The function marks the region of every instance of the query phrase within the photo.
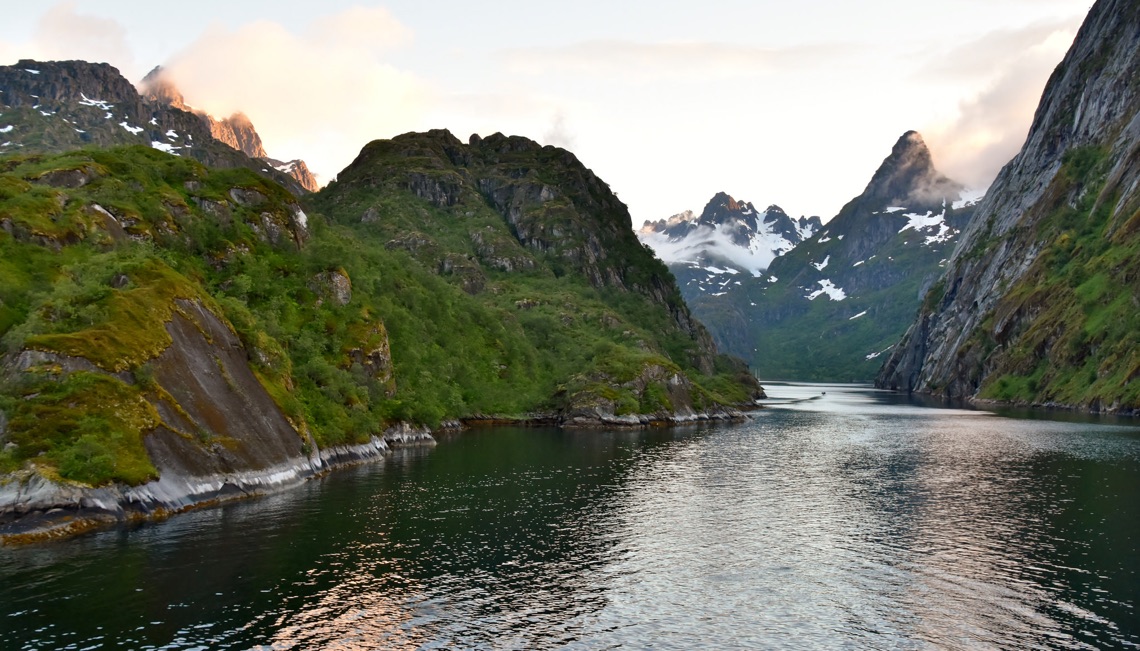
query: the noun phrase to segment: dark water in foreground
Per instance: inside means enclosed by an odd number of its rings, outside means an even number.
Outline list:
[[[344,471],[281,495],[188,514],[154,525],[104,532],[61,544],[0,550],[0,649],[163,649],[641,648],[1138,648],[1140,638],[1140,428],[1000,418],[992,415],[893,404],[880,394],[854,388],[771,386],[774,396],[815,399],[774,407],[744,425],[643,432],[566,432],[506,428],[465,433],[429,450],[404,451],[385,463]]]

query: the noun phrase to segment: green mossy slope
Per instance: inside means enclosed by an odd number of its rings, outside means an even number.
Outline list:
[[[299,206],[286,190],[245,169],[216,170],[144,147],[0,158],[0,339],[6,352],[0,406],[9,423],[0,426],[0,471],[33,464],[46,474],[89,484],[144,482],[157,474],[142,445],[149,431],[160,425],[200,442],[203,455],[225,439],[175,405],[167,423],[154,407],[172,402],[150,365],[172,342],[166,325],[175,313],[195,321],[183,305],[198,303],[238,334],[253,372],[295,429],[321,447],[363,441],[401,420],[435,426],[445,420],[488,416],[565,415],[586,406],[615,414],[664,414],[685,408],[706,410],[750,402],[759,389],[742,364],[717,356],[703,328],[691,320],[670,275],[619,222],[625,207],[565,151],[539,148],[526,178],[537,178],[562,199],[533,206],[513,194],[496,207],[494,192],[518,180],[500,169],[481,179],[451,161],[428,176],[455,175],[461,197],[451,204],[420,196],[404,168],[360,162],[329,189]],[[556,232],[565,236],[546,246],[534,242]],[[351,178],[365,168],[377,183]]]

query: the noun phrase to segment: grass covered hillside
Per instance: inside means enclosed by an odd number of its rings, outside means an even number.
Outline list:
[[[3,345],[3,384],[0,390],[0,472],[32,467],[45,476],[90,484],[147,482],[161,472],[157,449],[210,458],[219,469],[254,466],[272,445],[280,456],[363,440],[399,421],[436,425],[446,419],[487,415],[614,416],[719,410],[751,399],[759,388],[743,366],[716,355],[701,326],[691,320],[667,271],[633,238],[624,209],[603,184],[564,151],[533,147],[493,173],[476,173],[448,158],[433,161],[415,152],[455,139],[434,134],[371,144],[334,186],[300,204],[284,188],[246,169],[211,170],[194,161],[143,147],[0,158],[0,341]],[[530,200],[533,178],[555,198]],[[250,437],[261,430],[287,431],[282,438]]]

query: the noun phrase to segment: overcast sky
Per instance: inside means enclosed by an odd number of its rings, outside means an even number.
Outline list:
[[[910,128],[922,132],[943,172],[974,187],[985,186],[1022,143],[1046,80],[1071,43],[1090,0],[704,0],[700,2],[581,0],[571,4],[538,0],[395,0],[383,2],[265,0],[170,2],[147,0],[79,0],[63,2],[6,3],[0,31],[0,64],[24,58],[106,60],[136,82],[157,63],[168,66],[189,103],[222,117],[241,109],[253,119],[272,157],[305,159],[325,183],[352,160],[366,142],[414,130],[448,128],[460,139],[500,131],[571,149],[629,204],[635,225],[689,209],[698,211],[718,190],[763,206],[776,202],[792,215],[818,215],[827,220],[862,189],[899,136]]]

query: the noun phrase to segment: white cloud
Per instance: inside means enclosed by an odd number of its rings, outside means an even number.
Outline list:
[[[567,73],[633,80],[644,82],[681,78],[705,81],[711,78],[753,77],[778,70],[786,72],[790,69],[817,66],[851,54],[856,50],[855,46],[840,44],[823,44],[776,48],[768,48],[716,42],[663,42],[649,43],[620,40],[594,40],[556,47],[537,47],[503,50],[499,56],[512,73],[532,75]]]
[[[166,64],[168,74],[185,96],[187,103],[222,118],[240,110],[249,116],[262,137],[271,156],[286,159],[301,156],[325,180],[342,170],[370,140],[414,129],[431,94],[427,86],[415,76],[384,61],[389,50],[409,44],[412,32],[383,9],[354,8],[317,20],[304,33],[294,33],[276,22],[259,21],[234,29],[216,23]]]
[[[1024,141],[1047,79],[1070,46],[1081,21],[1081,16],[1066,20],[1036,23],[1018,30],[998,30],[946,53],[924,68],[920,73],[973,84],[975,90],[958,104],[956,116],[923,130],[940,169],[949,176],[975,188],[987,187],[1003,165],[1017,153]]]
[[[575,147],[576,139],[568,126],[565,115],[560,111],[554,115],[549,128],[544,133],[541,140],[542,144],[551,145],[572,151]]]
[[[0,60],[10,63],[22,58],[45,60],[57,60],[80,59],[95,62],[106,62],[118,67],[120,71],[129,76],[137,73],[132,53],[127,41],[127,31],[117,20],[77,13],[75,1],[57,3],[39,18],[30,40],[22,43],[0,43]]]

